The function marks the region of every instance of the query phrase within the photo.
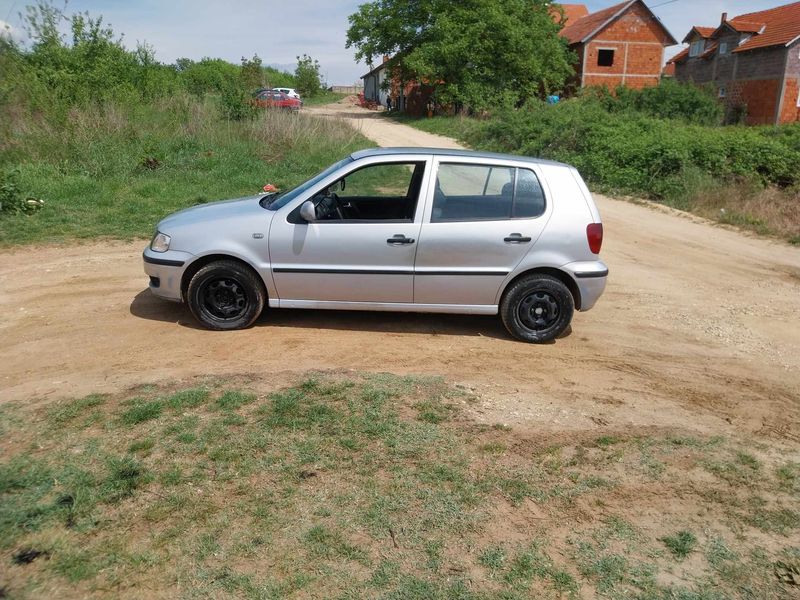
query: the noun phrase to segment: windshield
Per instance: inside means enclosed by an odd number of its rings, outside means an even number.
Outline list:
[[[274,211],[279,209],[302,194],[328,176],[347,164],[353,161],[349,156],[331,166],[311,179],[291,190],[264,197],[261,201],[263,207]]]

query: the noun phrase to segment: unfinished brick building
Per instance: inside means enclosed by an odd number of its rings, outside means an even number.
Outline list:
[[[713,85],[718,96],[726,105],[729,121],[743,114],[748,124],[778,124],[800,121],[800,1],[763,11],[741,15],[729,20],[724,12],[719,27],[694,27],[682,41],[690,46],[670,60],[675,66],[675,76],[678,80]]]
[[[676,40],[642,0],[629,0],[590,14],[583,4],[561,4],[566,21],[561,33],[579,57],[576,82],[579,87],[602,86],[613,89],[621,85],[633,88],[640,88],[658,84],[661,76],[665,47],[677,44]]]

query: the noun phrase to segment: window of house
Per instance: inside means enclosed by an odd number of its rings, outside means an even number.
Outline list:
[[[608,67],[613,66],[614,62],[615,49],[599,49],[598,54],[597,65],[599,66]]]
[[[727,94],[727,90],[726,87],[723,86],[718,89],[718,97],[721,98],[726,98]]]
[[[798,108],[799,106],[800,108],[800,90],[798,90],[798,95],[796,104]],[[800,83],[800,80],[799,81]]]
[[[724,55],[728,54],[728,43],[724,42],[721,42],[719,46],[719,51],[720,55]]]
[[[431,222],[459,222],[537,217],[545,212],[545,199],[540,183],[534,172],[528,169],[485,165],[461,164],[448,163],[440,165],[438,170],[431,218]]]
[[[699,56],[704,50],[705,46],[705,42],[702,40],[696,41],[691,44],[690,49],[689,56],[694,57]]]

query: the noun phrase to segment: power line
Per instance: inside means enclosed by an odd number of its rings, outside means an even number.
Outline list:
[[[652,9],[669,4],[679,1],[677,0],[667,0],[667,1],[648,7],[651,9]]]

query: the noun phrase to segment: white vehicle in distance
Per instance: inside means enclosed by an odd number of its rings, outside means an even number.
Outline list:
[[[292,190],[188,208],[162,220],[142,259],[154,295],[187,304],[198,321],[210,329],[231,330],[252,325],[265,307],[499,315],[510,334],[523,342],[546,342],[559,336],[570,324],[574,310],[589,311],[604,291],[609,270],[599,256],[604,231],[593,198],[576,169],[565,164],[516,156],[444,149],[386,148],[355,152]]]
[[[285,93],[289,97],[302,100],[300,96],[294,88],[288,88],[283,87],[279,88],[272,88],[272,91],[276,91]]]

